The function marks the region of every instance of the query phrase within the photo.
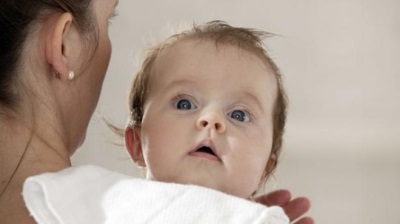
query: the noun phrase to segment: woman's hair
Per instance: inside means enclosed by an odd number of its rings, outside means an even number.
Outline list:
[[[161,51],[181,41],[190,39],[209,40],[214,41],[217,47],[223,45],[232,45],[239,48],[253,53],[261,59],[265,63],[272,67],[276,77],[278,87],[276,100],[274,105],[273,116],[273,142],[271,152],[270,159],[266,167],[260,183],[264,184],[269,176],[275,170],[282,145],[282,137],[284,132],[284,128],[286,120],[286,110],[287,104],[286,95],[282,85],[282,80],[280,72],[276,65],[268,55],[264,47],[263,39],[272,35],[269,33],[253,29],[245,28],[233,27],[222,21],[212,21],[202,25],[194,25],[192,29],[183,32],[172,36],[165,41],[157,45],[149,50],[140,69],[137,73],[131,87],[129,98],[129,104],[130,116],[128,125],[131,127],[140,127],[142,120],[145,101],[149,90],[150,82],[150,76],[156,59]]]
[[[54,13],[60,13],[67,12],[72,14],[74,23],[81,34],[88,34],[89,39],[94,40],[97,44],[97,26],[94,22],[93,11],[91,7],[91,0],[0,0],[0,105],[11,107],[15,106],[18,97],[16,89],[17,75],[22,65],[21,60],[25,42],[29,39],[30,34],[34,31],[35,25],[49,16]]]

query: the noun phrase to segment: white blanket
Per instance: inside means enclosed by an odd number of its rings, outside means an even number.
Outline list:
[[[27,207],[31,214],[39,224],[72,224],[105,223],[109,224],[140,223],[149,223],[153,224],[160,223],[204,223],[209,224],[218,223],[259,224],[263,223],[274,224],[282,224],[290,222],[280,207],[268,207],[206,188],[196,186],[166,183],[151,181],[135,178],[94,166],[84,166],[71,168],[55,173],[48,173],[28,178],[25,182],[23,189],[23,196]]]

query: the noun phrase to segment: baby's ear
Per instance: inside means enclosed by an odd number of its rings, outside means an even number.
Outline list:
[[[277,155],[274,153],[272,153],[269,158],[263,174],[260,181],[260,186],[266,185],[265,184],[270,176],[272,175],[275,170],[277,163]]]
[[[274,171],[277,165],[277,155],[274,153],[273,152],[270,156],[268,161],[267,164],[265,172],[266,173],[266,177],[270,176]]]
[[[140,136],[140,129],[128,127],[125,130],[125,146],[135,164],[139,166],[140,167],[146,167],[146,166],[143,155],[142,146]]]

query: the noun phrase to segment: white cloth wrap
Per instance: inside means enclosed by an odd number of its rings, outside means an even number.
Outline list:
[[[109,224],[140,223],[160,224],[173,223],[188,223],[192,224],[199,223],[211,224],[215,223],[252,224],[284,224],[290,222],[281,207],[268,207],[207,188],[196,186],[157,182],[132,177],[94,166],[82,166],[69,168],[55,173],[47,173],[28,178],[24,183],[23,196],[27,207],[31,214],[39,224],[70,224],[105,223]]]

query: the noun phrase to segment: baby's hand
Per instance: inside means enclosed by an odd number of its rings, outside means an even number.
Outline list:
[[[297,224],[314,224],[313,218],[309,217],[302,217],[309,209],[311,204],[308,198],[302,197],[296,198],[292,200],[290,192],[287,190],[277,190],[261,196],[255,199],[259,203],[263,204],[267,206],[278,206],[282,207],[292,223]],[[296,220],[296,222],[292,221]],[[300,217],[302,218],[298,219]]]

